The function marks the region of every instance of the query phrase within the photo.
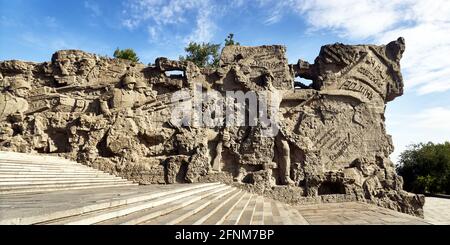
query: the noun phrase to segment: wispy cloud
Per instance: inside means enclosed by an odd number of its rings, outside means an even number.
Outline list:
[[[101,10],[99,5],[96,3],[95,2],[86,0],[85,2],[84,0],[84,7],[90,11],[91,11],[92,15],[94,16],[98,16],[102,15],[102,10]]]
[[[192,33],[187,37],[185,39],[185,43],[193,41],[198,42],[206,42],[210,41],[213,37],[216,26],[212,20],[212,8],[207,8],[209,7],[205,5],[203,11],[200,11],[196,19],[196,27]]]
[[[326,29],[335,31],[340,35],[352,39],[361,39],[373,37],[379,33],[390,29],[396,25],[402,18],[402,11],[409,0],[403,1],[393,0],[395,1],[382,0],[378,1],[364,0],[325,1],[321,0],[314,1],[306,0],[299,0],[297,1],[289,1],[289,9],[304,16],[307,22],[313,30],[319,30]]]
[[[282,16],[282,14],[278,11],[274,11],[264,22],[264,24],[270,25],[279,22]]]
[[[130,0],[124,3],[124,7],[122,25],[128,29],[133,30],[141,26],[146,26],[149,36],[149,40],[153,42],[160,41],[170,37],[178,36],[185,36],[178,39],[184,42],[194,41],[207,42],[211,40],[214,34],[215,27],[213,11],[215,8],[215,3],[208,0],[171,0],[167,1],[155,0]],[[187,29],[189,32],[185,33]],[[181,26],[184,28],[179,28]]]

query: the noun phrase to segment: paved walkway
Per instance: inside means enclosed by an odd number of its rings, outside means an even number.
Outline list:
[[[450,225],[450,199],[431,197],[426,197],[426,202],[424,208],[424,219],[420,219],[415,217],[376,206],[362,203],[351,202],[343,203],[334,203],[314,205],[308,205],[296,207],[299,212],[309,224],[318,225],[350,225],[354,224],[358,225],[365,224],[370,225],[374,224],[387,225],[415,225],[420,224]]]
[[[363,203],[351,202],[345,203],[333,203],[314,205],[299,206],[297,209],[301,215],[305,218],[308,223],[312,225],[426,225],[431,224],[424,220],[416,217],[373,205]]]
[[[450,225],[450,199],[442,198],[430,197],[426,197],[426,201],[424,207],[424,212],[425,220],[433,224],[446,225]]]

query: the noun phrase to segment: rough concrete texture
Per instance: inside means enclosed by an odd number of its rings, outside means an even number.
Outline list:
[[[423,216],[424,197],[402,191],[402,178],[397,175],[389,156],[393,149],[392,138],[386,133],[384,121],[385,104],[403,93],[403,82],[399,64],[405,45],[403,37],[386,45],[352,45],[336,44],[323,46],[313,65],[299,59],[298,64],[288,64],[285,54],[285,47],[279,45],[254,47],[228,46],[223,49],[219,68],[199,68],[192,63],[159,58],[150,66],[119,59],[111,59],[76,50],[57,51],[50,62],[36,63],[11,60],[0,62],[0,115],[1,119],[0,150],[23,152],[35,152],[60,155],[99,169],[146,184],[161,183],[183,183],[221,181],[292,204],[349,201],[364,201],[406,213]],[[273,123],[242,124],[217,124],[209,127],[193,124],[180,126],[173,122],[173,111],[181,102],[172,100],[172,96],[181,90],[192,96],[199,87],[205,92],[216,91],[222,96],[231,91],[264,92],[272,103],[266,116]],[[215,111],[210,101],[200,103],[200,112]],[[297,77],[312,80],[310,85],[294,82]],[[276,134],[266,134],[274,124],[280,127]],[[245,101],[236,107],[252,113]]]

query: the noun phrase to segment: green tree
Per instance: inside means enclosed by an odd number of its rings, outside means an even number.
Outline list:
[[[231,32],[225,40],[225,46],[235,45],[238,46],[241,44],[239,42],[235,42],[233,38],[234,38],[234,34],[232,33]]]
[[[114,57],[128,60],[135,62],[139,62],[139,59],[137,55],[133,49],[127,49],[121,50],[118,48],[117,48],[114,53]]]
[[[219,63],[219,54],[220,44],[204,43],[199,44],[191,41],[185,49],[187,56],[180,56],[180,61],[190,61],[194,63],[200,67],[217,67]]]
[[[400,163],[397,167],[397,173],[403,177],[405,190],[417,193],[441,193],[450,194],[450,142],[446,142],[442,144],[434,144],[430,142],[425,144],[421,143],[410,146],[411,147],[400,154]]]
[[[202,43],[190,42],[185,49],[186,53],[186,56],[180,56],[179,59],[181,61],[190,61],[194,63],[200,67],[218,67],[219,64],[221,44],[206,43]],[[225,40],[225,46],[234,45],[240,45],[239,42],[234,41],[234,34],[230,33]]]

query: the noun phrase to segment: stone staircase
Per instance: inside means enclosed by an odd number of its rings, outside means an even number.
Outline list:
[[[58,191],[42,193],[0,194],[0,224],[19,224],[80,225],[95,224],[99,225],[138,224],[222,224],[226,225],[239,224],[307,224],[300,214],[294,209],[285,204],[257,196],[220,183],[207,183],[203,184],[179,184],[160,186],[137,186],[98,188]]]
[[[104,225],[135,224],[154,225],[158,224],[205,225],[221,224],[226,225],[249,225],[316,224],[340,222],[344,225],[358,217],[357,222],[376,220],[380,223],[407,223],[422,224],[417,218],[363,204],[351,204],[351,211],[346,213],[345,208],[332,206],[295,207],[219,183],[174,184],[168,185],[151,185],[139,186],[128,181],[61,158],[47,156],[0,152],[0,225],[7,224],[85,225],[90,224]],[[341,215],[347,215],[342,222]]]
[[[137,186],[131,182],[65,159],[50,156],[5,152],[0,152],[0,224],[97,224],[101,225],[122,224],[297,224],[306,223],[300,214],[285,204],[277,202],[219,183],[186,184]]]
[[[0,194],[17,193],[38,192],[64,190],[93,188],[102,187],[123,186],[138,185],[129,181],[66,159],[52,156],[48,156],[8,152],[0,152]]]

